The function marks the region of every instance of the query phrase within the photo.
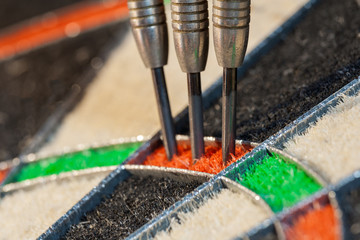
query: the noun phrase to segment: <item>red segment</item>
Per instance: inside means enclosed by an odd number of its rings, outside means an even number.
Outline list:
[[[21,52],[27,51],[40,46],[69,36],[69,31],[73,30],[75,35],[80,32],[88,30],[116,20],[125,18],[128,14],[127,4],[125,0],[117,0],[115,1],[90,3],[84,4],[80,4],[65,11],[54,12],[54,15],[49,15],[49,17],[40,18],[29,22],[31,23],[0,35],[0,58],[10,57]]]
[[[253,147],[249,146],[242,145],[236,146],[235,156],[232,156],[232,160],[228,162],[226,166],[223,164],[222,157],[222,151],[220,147],[209,146],[205,147],[205,154],[194,164],[191,158],[191,149],[189,145],[183,143],[178,145],[178,155],[173,157],[172,161],[168,161],[164,147],[162,146],[157,149],[151,154],[147,157],[143,164],[148,165],[166,167],[179,168],[209,173],[212,174],[217,174],[225,168],[252,150]]]
[[[296,219],[292,227],[286,229],[285,233],[287,239],[292,240],[312,240],[317,239],[336,240],[340,240],[340,228],[339,223],[336,216],[334,208],[330,205],[326,205],[325,207],[320,207],[309,212],[303,215]]]
[[[3,181],[7,176],[10,170],[9,168],[7,169],[0,170],[0,185]]]

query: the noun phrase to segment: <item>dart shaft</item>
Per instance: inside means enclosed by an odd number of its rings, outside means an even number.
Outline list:
[[[224,68],[223,72],[222,109],[223,107],[222,114],[222,158],[225,164],[231,158],[231,154],[235,155],[235,148],[236,126],[236,95],[237,73],[237,68]]]
[[[203,155],[204,151],[203,127],[203,121],[202,100],[200,74],[201,73],[187,73],[188,86],[189,106],[189,113],[190,133],[191,141],[192,159],[199,159]]]
[[[177,154],[177,147],[175,135],[175,130],[168,97],[166,84],[164,74],[163,68],[152,68],[152,74],[155,91],[156,98],[158,107],[158,111],[161,125],[163,139],[164,145],[168,159],[171,160],[174,154]]]

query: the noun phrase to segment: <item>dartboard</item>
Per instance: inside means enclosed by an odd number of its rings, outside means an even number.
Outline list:
[[[130,26],[127,2],[123,0],[78,0],[46,1],[2,0],[0,6],[0,239],[285,239],[360,239],[360,121],[360,2],[355,0],[298,0],[259,0],[251,2],[251,14],[249,42],[244,63],[237,69],[236,128],[235,150],[228,161],[222,161],[222,69],[218,66],[213,45],[212,22],[209,27],[210,48],[205,71],[201,73],[205,154],[196,159],[192,158],[192,145],[190,132],[186,75],[180,68],[175,52],[171,10],[186,4],[193,6],[202,5],[204,1],[175,0],[155,3],[165,9],[169,41],[169,59],[164,67],[168,93],[175,125],[177,153],[169,160],[164,144],[151,74],[142,61]],[[209,17],[219,9],[208,1]],[[220,0],[234,5],[247,0]],[[129,4],[142,0],[128,0]],[[142,17],[129,15],[140,21]]]

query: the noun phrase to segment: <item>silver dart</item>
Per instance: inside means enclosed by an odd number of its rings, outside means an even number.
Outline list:
[[[248,41],[250,17],[250,0],[213,0],[213,13],[212,17],[213,23],[213,34],[215,51],[218,63],[223,69],[222,113],[222,158],[225,165],[230,157],[230,155],[235,153],[236,119],[236,97],[237,75],[237,68],[240,67],[243,62],[246,51]]]
[[[178,60],[182,71],[187,73],[189,100],[189,112],[190,132],[192,155],[192,159],[198,159],[204,154],[203,125],[203,120],[202,99],[200,74],[205,68],[207,59],[209,42],[208,19],[208,11],[207,0],[172,0],[171,4],[172,14],[172,24],[175,47]]]
[[[175,130],[169,102],[165,79],[163,68],[163,66],[167,64],[168,54],[168,36],[165,12],[163,2],[162,0],[128,0],[128,5],[130,18],[130,22],[135,40],[142,59],[146,67],[151,69],[157,102],[159,115],[164,143],[165,148],[168,160],[171,160],[174,154],[177,154],[177,146],[175,136]]]

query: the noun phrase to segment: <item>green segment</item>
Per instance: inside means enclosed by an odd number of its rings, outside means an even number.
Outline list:
[[[276,154],[267,155],[262,159],[261,163],[254,164],[247,169],[244,174],[240,174],[239,169],[235,169],[231,174],[236,176],[235,180],[244,186],[250,189],[262,197],[267,202],[274,212],[278,212],[287,207],[290,207],[306,197],[321,189],[322,187],[310,177],[301,169],[294,164],[282,160],[280,156]]]
[[[29,164],[23,167],[15,178],[13,182],[18,182],[39,177],[44,176],[77,170],[86,169],[95,167],[112,166],[120,164],[142,144],[140,141],[135,143],[130,143],[120,144],[115,146],[93,149],[86,150],[74,153],[65,154],[57,157],[52,157],[43,159]]]

